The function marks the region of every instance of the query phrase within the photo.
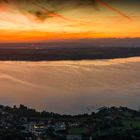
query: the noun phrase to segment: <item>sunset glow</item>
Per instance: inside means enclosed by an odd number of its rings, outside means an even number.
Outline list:
[[[137,0],[132,1],[128,0],[127,1],[117,0],[111,1],[113,0],[88,0],[87,3],[79,0],[75,1],[67,2],[62,2],[64,0],[58,0],[61,2],[47,0],[40,1],[32,0],[28,1],[16,0],[7,1],[1,0],[0,3],[0,42],[11,41],[42,41],[46,40],[67,39],[94,38],[127,38],[127,37],[131,38],[140,37],[140,27],[139,29],[140,21],[140,9],[139,11],[140,2]]]

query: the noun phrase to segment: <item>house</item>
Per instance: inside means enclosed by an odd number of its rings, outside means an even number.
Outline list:
[[[82,140],[82,135],[78,134],[70,134],[66,135],[66,140]]]
[[[56,131],[61,131],[66,130],[66,126],[64,122],[60,122],[55,124],[54,129]]]
[[[81,123],[75,122],[69,122],[67,123],[68,127],[78,127],[80,124]]]
[[[41,123],[33,123],[33,122],[29,124],[29,132],[30,132],[37,136],[40,135],[44,134],[47,129],[47,126],[45,124]]]

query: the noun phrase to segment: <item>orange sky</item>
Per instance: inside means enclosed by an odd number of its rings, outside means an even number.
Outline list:
[[[0,42],[21,41],[38,41],[62,39],[69,39],[92,38],[124,38],[129,37],[131,38],[140,37],[140,27],[139,29],[140,21],[140,12],[138,2],[137,0],[134,0],[134,3],[122,3],[122,5],[119,3],[111,2],[111,0],[96,0],[97,4],[96,9],[91,6],[81,6],[74,8],[69,8],[69,10],[64,10],[56,12],[48,13],[43,5],[39,5],[38,8],[36,3],[30,7],[34,10],[35,9],[40,10],[41,8],[42,15],[35,15],[26,11],[21,11],[17,8],[18,4],[11,5],[6,3],[1,3],[0,8]],[[50,10],[53,8],[49,6]],[[47,16],[44,14],[48,14]]]

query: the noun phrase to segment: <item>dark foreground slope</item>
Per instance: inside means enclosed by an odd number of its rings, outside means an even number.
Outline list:
[[[22,47],[18,46],[20,47],[0,47],[0,60],[4,60],[27,61],[41,61],[46,60],[50,61],[61,60],[84,60],[103,59],[124,58],[129,57],[140,56],[140,47],[94,47],[90,46],[82,47],[77,46],[73,47],[32,47]]]
[[[23,105],[19,107],[14,106],[13,108],[6,106],[0,106],[0,140],[39,140],[37,139],[44,140],[100,140],[140,140],[140,111],[133,110],[125,107],[109,107],[111,108],[104,107],[100,108],[96,113],[92,112],[91,114],[83,114],[74,116],[68,115],[63,115],[51,113],[45,111],[41,112],[38,112],[34,109],[30,109]]]

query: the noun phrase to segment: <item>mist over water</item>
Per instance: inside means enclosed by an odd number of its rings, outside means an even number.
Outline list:
[[[126,106],[138,109],[140,106],[140,67],[140,57],[134,57],[130,58],[115,59],[105,60],[78,61],[58,61],[46,62],[48,61],[40,62],[28,62],[0,61],[0,103],[6,105],[17,105],[22,104],[42,110],[51,111],[61,113],[75,114],[92,111],[97,107],[104,106],[114,106],[112,105],[121,106]]]

